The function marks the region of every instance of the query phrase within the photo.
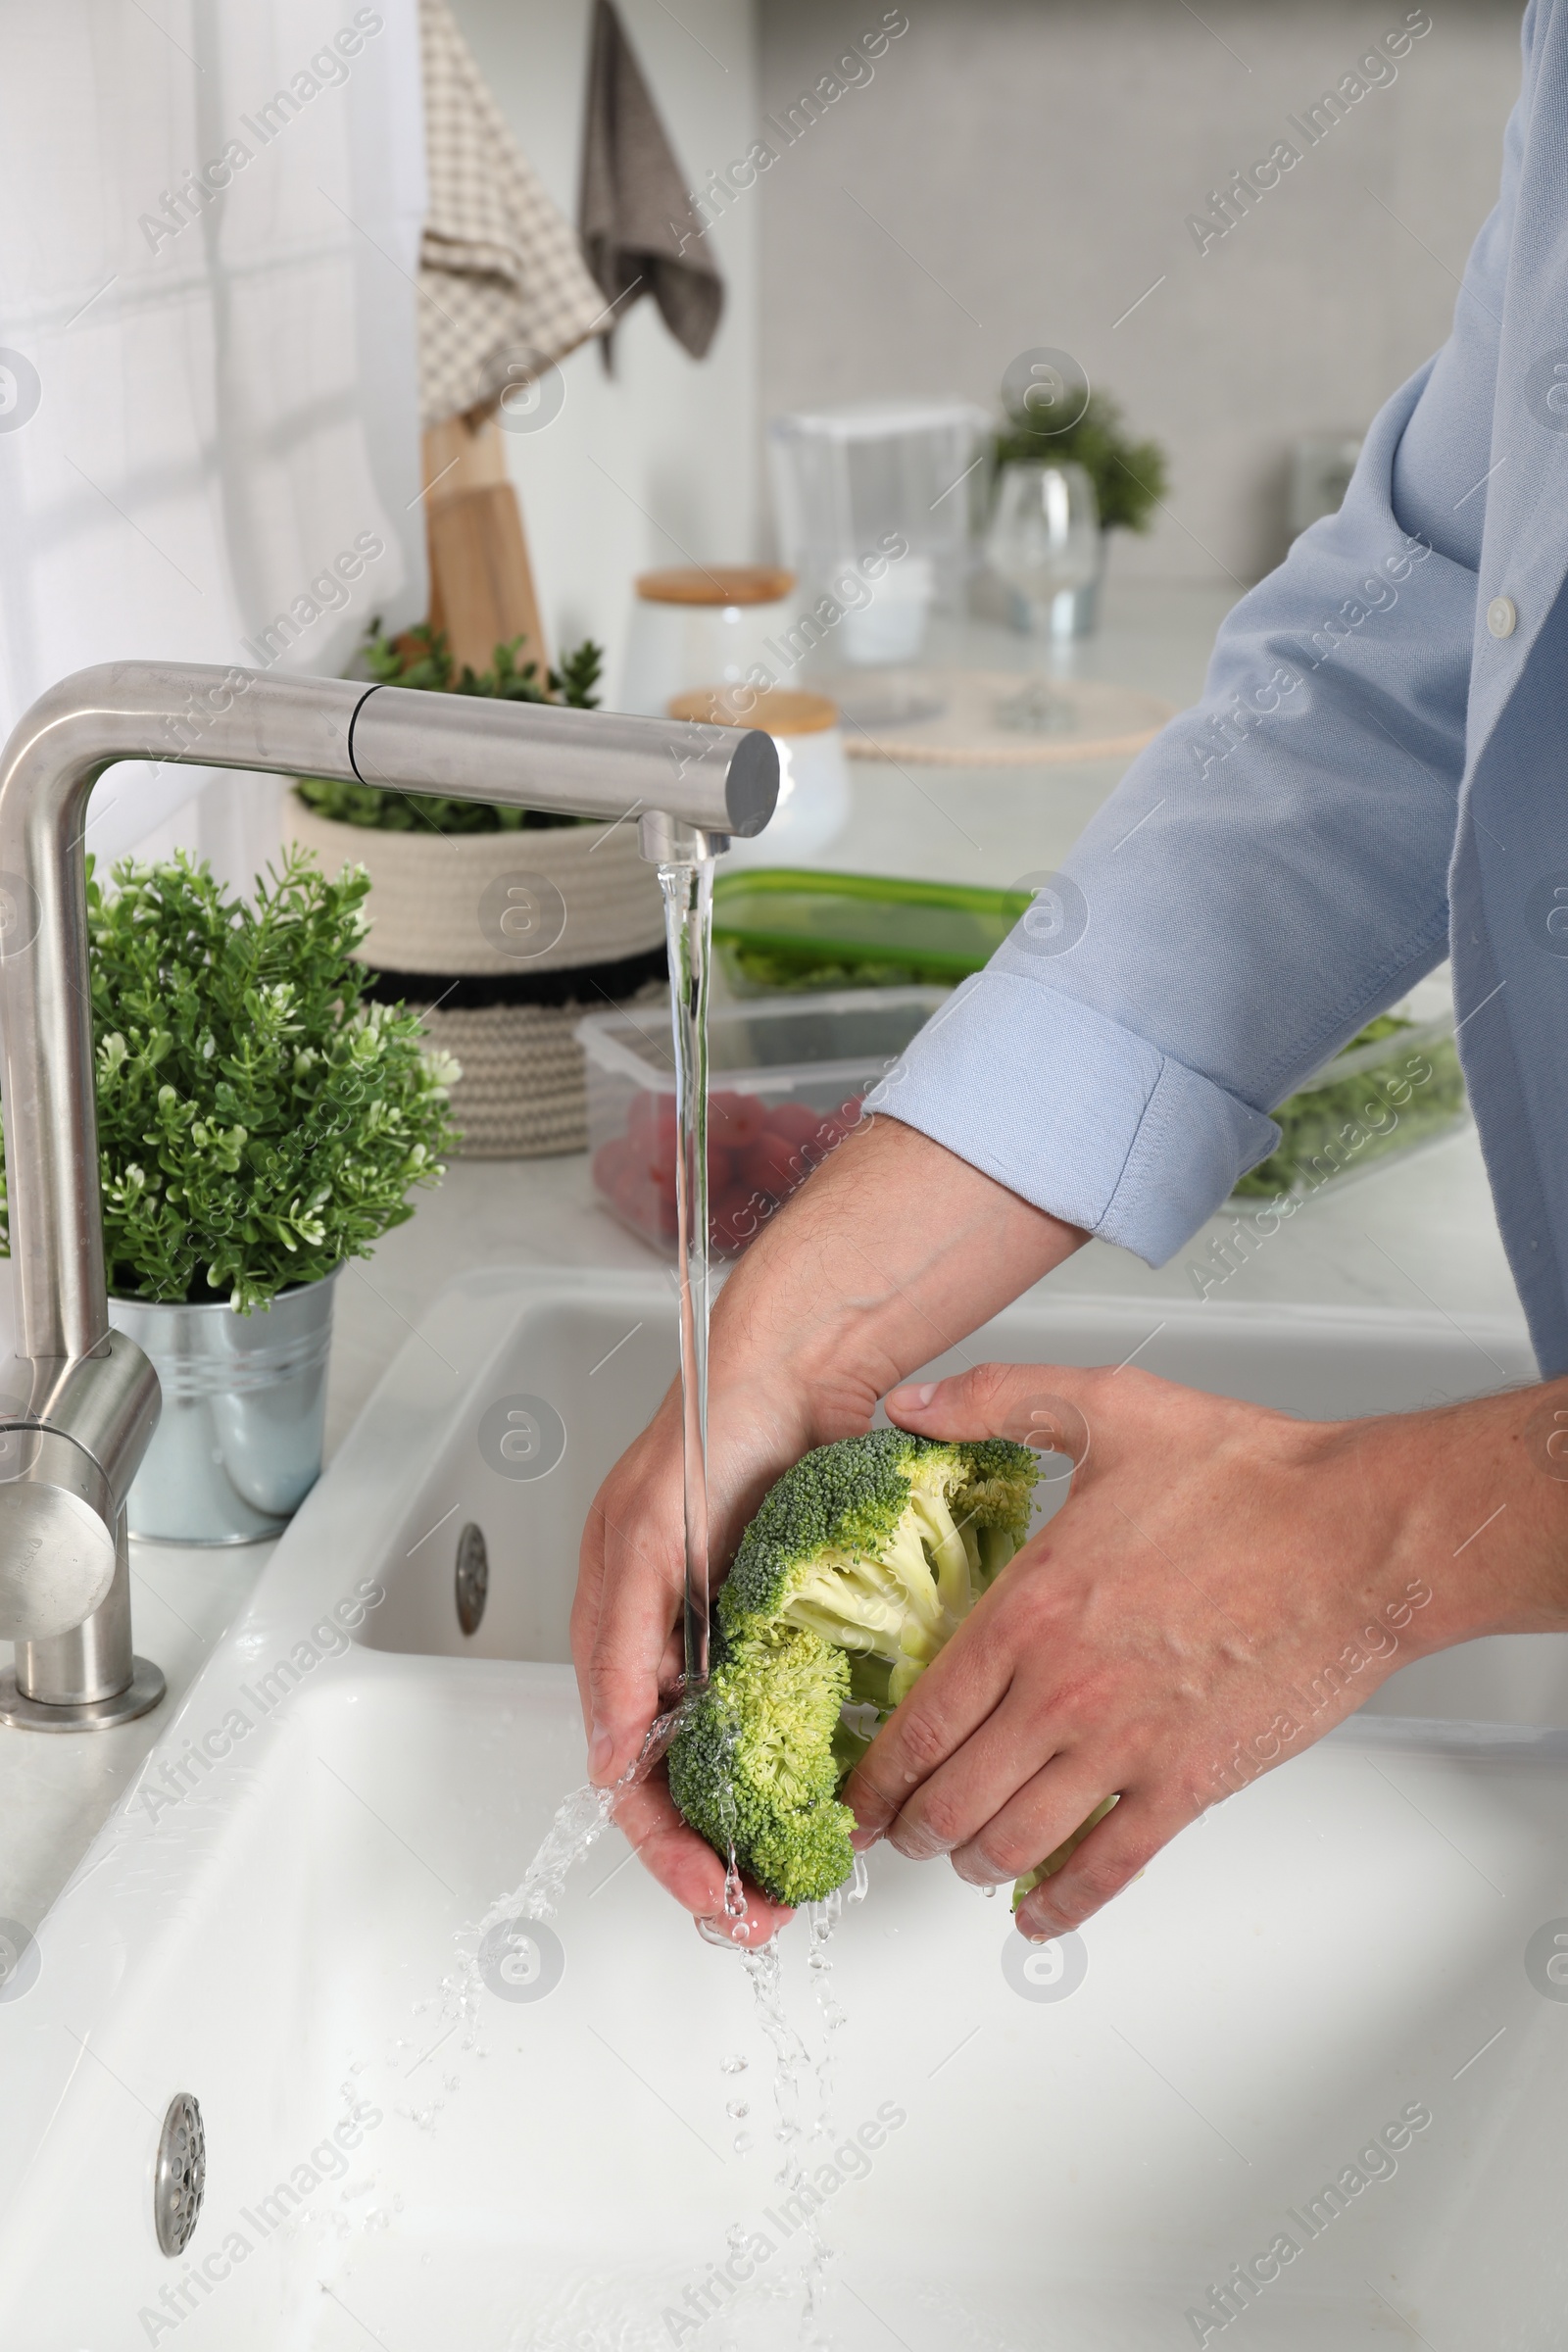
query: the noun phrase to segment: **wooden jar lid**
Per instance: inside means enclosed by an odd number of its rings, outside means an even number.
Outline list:
[[[640,600],[662,604],[715,607],[762,605],[786,598],[795,585],[795,574],[777,566],[716,564],[710,567],[695,566],[670,568],[644,573],[636,579],[636,591]]]
[[[823,731],[838,724],[838,708],[827,696],[788,689],[759,689],[726,686],[694,690],[672,698],[667,708],[671,718],[712,725],[759,728],[775,736],[789,737]]]

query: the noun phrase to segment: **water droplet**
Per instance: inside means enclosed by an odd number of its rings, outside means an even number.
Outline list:
[[[735,2134],[733,2142],[734,2152],[738,2155],[745,2155],[751,2152],[755,2145],[754,2135],[748,2131],[742,2130]]]
[[[731,2120],[738,2122],[744,2119],[750,2112],[749,2102],[741,2099],[729,2101],[725,2110]]]
[[[719,2059],[719,2070],[727,2076],[735,2076],[747,2071],[749,2064],[749,2057],[743,2053],[735,2053]]]
[[[982,1890],[987,1899],[994,1897],[998,1890],[996,1883],[992,1883],[985,1885]]]
[[[749,2232],[745,2223],[737,2221],[730,2228],[726,2233],[726,2242],[733,2253],[744,2251],[749,2241]]]

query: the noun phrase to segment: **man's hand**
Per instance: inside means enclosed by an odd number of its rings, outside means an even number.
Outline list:
[[[584,1531],[571,1631],[589,1739],[589,1778],[604,1787],[635,1761],[648,1726],[662,1706],[674,1703],[683,1668],[684,1532],[679,1387],[677,1381],[650,1426],[617,1464],[597,1494]],[[816,1441],[806,1418],[781,1409],[790,1392],[779,1382],[751,1395],[710,1392],[708,1465],[715,1557],[723,1558],[776,1473]],[[676,1811],[662,1768],[619,1801],[614,1819],[657,1880],[699,1920],[722,1915],[725,1870],[710,1847],[684,1825]],[[735,1940],[753,1945],[765,1941],[791,1913],[750,1888],[744,1931]]]
[[[1568,1626],[1568,1487],[1556,1483],[1539,1435],[1553,1393],[1536,1389],[1426,1414],[1319,1425],[1182,1388],[1141,1372],[985,1365],[959,1378],[889,1396],[891,1418],[925,1437],[1031,1439],[1081,1416],[1089,1436],[1064,1508],[1011,1562],[877,1738],[846,1789],[864,1846],[881,1834],[911,1858],[948,1854],[959,1876],[978,1884],[1004,1883],[1035,1867],[1113,1792],[1121,1799],[1065,1864],[1024,1900],[1017,1924],[1036,1939],[1058,1935],[1089,1917],[1203,1809],[1304,1747],[1365,1700],[1396,1666],[1479,1634]]]
[[[853,1135],[808,1182],[729,1275],[713,1311],[710,1352],[709,1485],[714,1590],[745,1526],[775,1478],[813,1446],[865,1431],[885,1389],[967,1334],[1078,1246],[1085,1236],[1046,1215],[916,1131],[881,1117]],[[647,1727],[678,1685],[684,1552],[679,1393],[672,1390],[653,1422],[604,1482],[586,1524],[570,1633],[589,1740],[589,1777],[603,1787],[635,1761]],[[656,1877],[699,1919],[718,1914],[724,1876],[715,1854],[678,1820],[662,1774],[622,1800],[614,1816]],[[745,1940],[761,1942],[786,1914],[752,1892]]]

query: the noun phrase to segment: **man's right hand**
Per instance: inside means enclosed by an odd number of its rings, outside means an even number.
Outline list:
[[[1040,1211],[913,1129],[880,1117],[851,1137],[800,1191],[730,1274],[713,1308],[710,1351],[708,1473],[714,1590],[747,1523],[774,1480],[811,1446],[866,1430],[882,1395],[910,1372],[950,1348],[1076,1248],[1085,1236]],[[635,1761],[649,1725],[679,1687],[684,1565],[683,1481],[678,1384],[598,1492],[584,1532],[570,1632],[595,1785],[610,1785]],[[710,1847],[678,1819],[662,1771],[620,1801],[615,1818],[655,1877],[698,1919],[722,1915],[724,1869]],[[760,1944],[789,1914],[751,1889],[744,1941]]]

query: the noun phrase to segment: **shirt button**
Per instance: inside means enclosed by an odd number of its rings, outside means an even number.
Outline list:
[[[1517,609],[1512,599],[1499,595],[1489,604],[1486,616],[1488,628],[1495,639],[1505,639],[1514,632],[1518,618]]]

